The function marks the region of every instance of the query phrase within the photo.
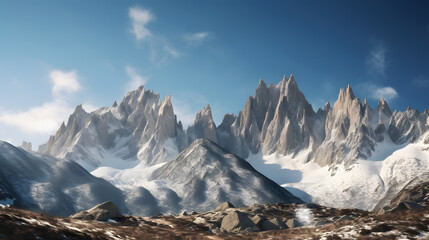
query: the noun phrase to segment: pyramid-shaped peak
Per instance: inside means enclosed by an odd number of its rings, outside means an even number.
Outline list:
[[[210,105],[208,103],[207,105],[203,107],[203,109],[199,111],[199,114],[202,115],[206,116],[210,116],[211,119],[212,114]]]
[[[78,104],[80,105],[77,105],[73,113],[72,114],[72,115],[77,114],[83,113],[87,113],[83,108],[82,104]]]
[[[380,98],[378,102],[378,106],[388,105],[387,104],[387,102],[383,99],[385,98]]]
[[[211,113],[211,108],[209,104],[207,104],[207,105],[203,107],[204,108],[197,112],[195,120],[193,125],[197,124],[197,123],[202,121],[206,122],[213,123],[212,112]]]
[[[266,88],[267,90],[267,86],[265,82],[261,77],[258,84],[258,85],[256,89],[255,93],[260,91],[262,90],[263,92]]]

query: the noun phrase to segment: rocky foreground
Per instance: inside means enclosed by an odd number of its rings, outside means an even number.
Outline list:
[[[109,203],[104,203],[85,211],[66,218],[56,217],[34,212],[7,207],[0,210],[0,239],[429,239],[429,208],[425,206],[417,209],[397,209],[392,212],[376,213],[353,209],[339,209],[324,207],[314,204],[258,204],[250,207],[236,208],[231,203],[225,202],[214,210],[203,213],[184,213],[175,216],[167,215],[160,215],[148,217],[123,216],[117,213],[114,206]]]

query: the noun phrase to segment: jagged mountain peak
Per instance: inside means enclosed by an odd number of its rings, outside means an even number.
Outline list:
[[[392,114],[392,113],[386,101],[382,98],[380,98],[380,101],[379,99],[377,109],[385,114],[390,117]]]
[[[216,131],[216,126],[213,120],[211,109],[210,105],[208,103],[204,108],[197,113],[194,122],[187,130],[188,138],[188,142],[190,143],[197,139],[201,138],[205,138],[209,139],[214,142],[218,143],[218,139]]]
[[[356,98],[352,89],[349,83],[346,89],[341,88],[339,93],[337,101],[343,102],[347,101],[351,101],[355,99]]]
[[[258,84],[258,85],[256,89],[263,88],[267,88],[267,86],[265,82],[261,77]]]

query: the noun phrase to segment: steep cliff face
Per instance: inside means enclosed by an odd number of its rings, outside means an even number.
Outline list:
[[[127,94],[119,105],[115,102],[112,107],[102,108],[91,113],[86,113],[80,105],[70,116],[66,126],[63,122],[56,135],[51,137],[47,143],[39,148],[40,152],[52,154],[57,157],[71,159],[79,162],[89,169],[94,169],[100,166],[128,167],[137,165],[140,161],[150,164],[161,162],[171,159],[178,153],[176,138],[183,131],[177,123],[169,95],[162,102],[159,95],[141,87]]]
[[[225,115],[224,119],[218,130],[219,135],[222,140],[220,143],[223,147],[243,157],[248,157],[250,153],[256,153],[261,151],[265,154],[271,154],[275,152],[282,154],[295,154],[309,147],[313,148],[319,144],[319,140],[314,133],[314,128],[316,123],[324,120],[318,118],[303,94],[298,88],[295,78],[291,75],[287,80],[286,76],[280,83],[275,86],[271,84],[267,87],[264,81],[261,79],[254,95],[249,98],[244,107],[237,117],[233,115]]]

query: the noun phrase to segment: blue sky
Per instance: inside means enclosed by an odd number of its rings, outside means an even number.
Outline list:
[[[324,105],[326,101],[334,102],[340,89],[350,84],[359,98],[366,98],[374,108],[379,97],[385,97],[392,109],[405,110],[407,106],[423,111],[429,104],[429,3],[424,1],[194,1],[38,1],[0,1],[0,138],[19,145],[22,140],[31,140],[36,146],[47,140],[67,117],[77,104],[83,103],[87,110],[112,104],[114,100],[120,101],[125,93],[143,83],[145,87],[160,93],[162,97],[171,94],[177,115],[187,124],[193,121],[195,112],[210,103],[216,123],[220,124],[225,112],[239,113],[249,96],[253,93],[261,77],[268,83],[277,83],[285,75],[294,74],[299,86],[315,109]]]

